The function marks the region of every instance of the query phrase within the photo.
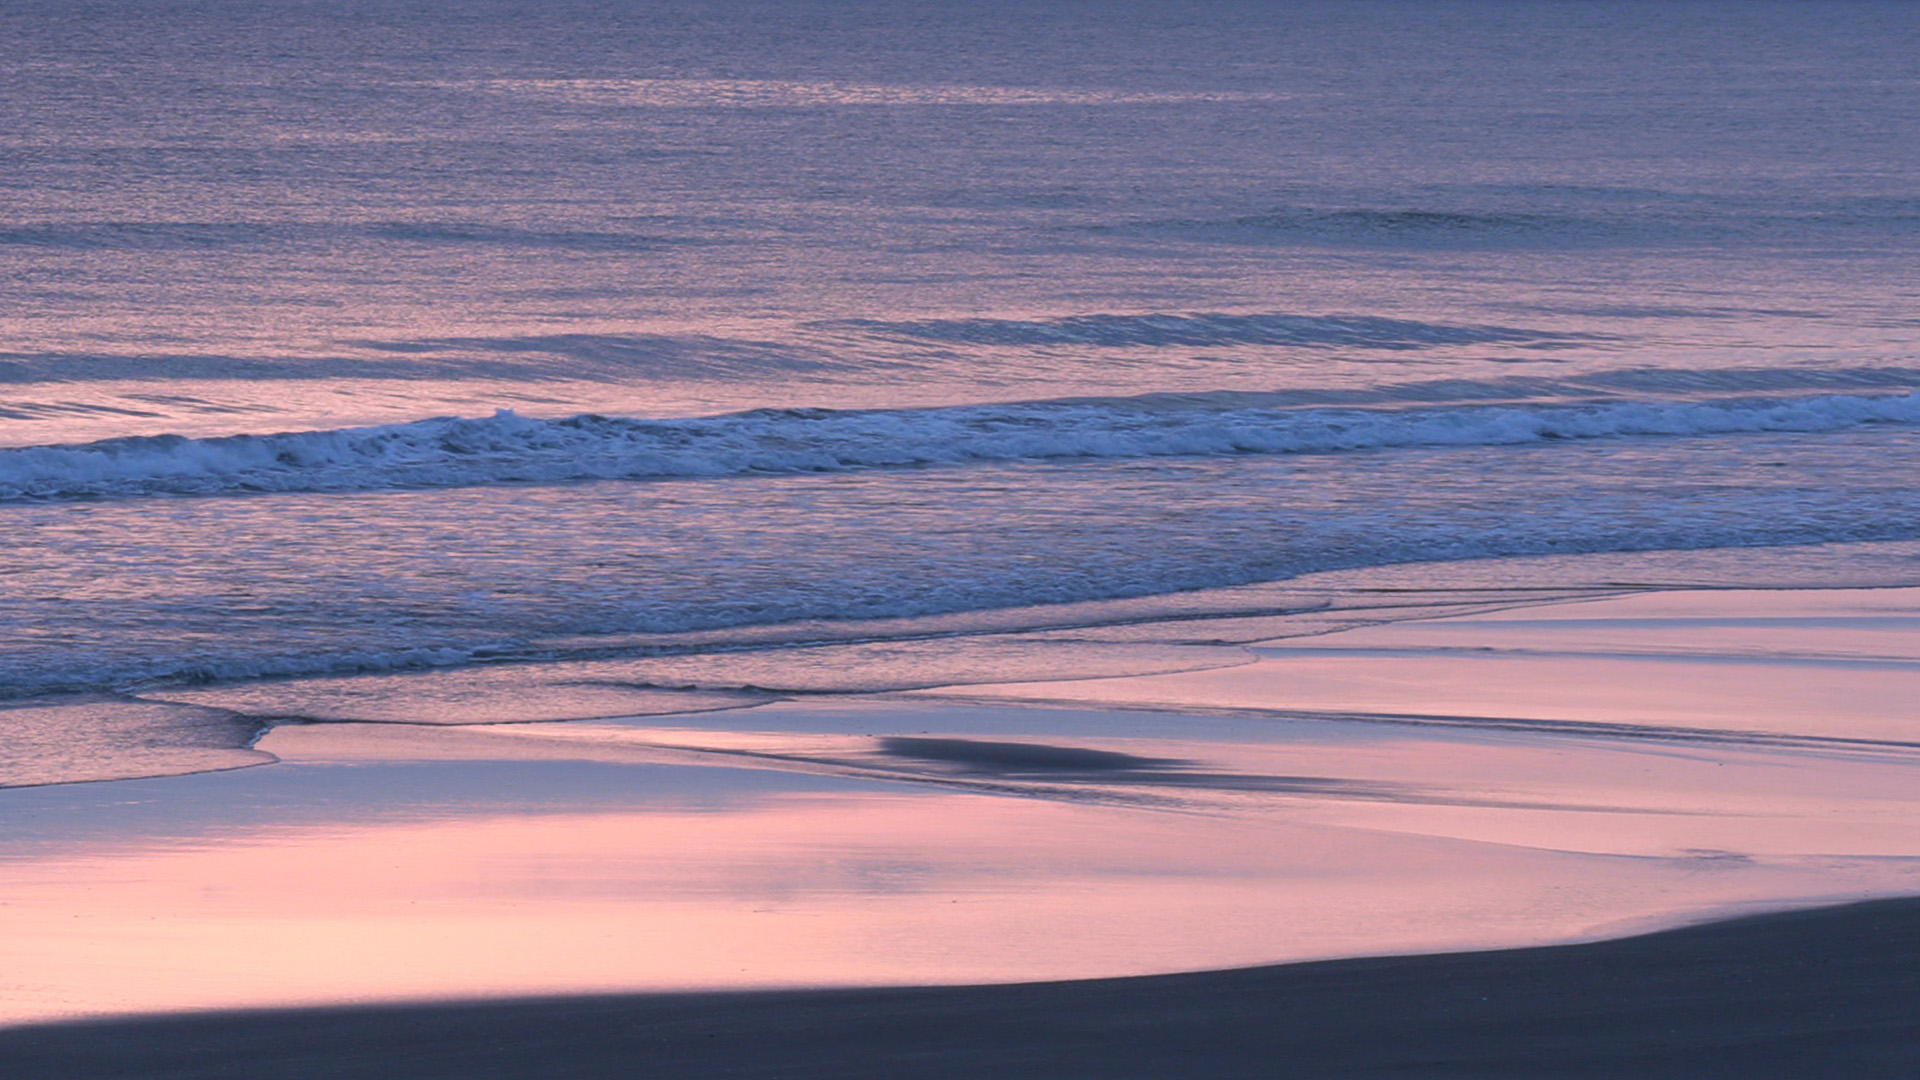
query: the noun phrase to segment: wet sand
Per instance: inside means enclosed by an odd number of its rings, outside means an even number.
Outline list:
[[[1920,688],[1920,590],[1665,593],[1484,612],[1256,644],[1243,664],[1201,671],[789,701],[701,714],[513,724],[324,722],[278,726],[255,749],[276,764],[222,773],[12,789],[0,805],[0,1025],[0,1054],[9,1076],[1348,1076],[1913,1076],[1920,901],[1870,899],[1920,894],[1920,742],[1907,734]],[[1628,935],[1789,908],[1802,910],[1642,937]]]
[[[1920,900],[1893,900],[1743,919],[1594,944],[1450,955],[1376,958],[1144,978],[1002,986],[636,996],[215,1014],[0,1030],[0,1056],[13,1080],[108,1078],[488,1080],[623,1077],[915,1078],[1034,1077],[1713,1078],[1912,1077],[1920,1062]]]

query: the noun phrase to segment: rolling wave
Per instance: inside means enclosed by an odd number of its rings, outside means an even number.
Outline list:
[[[79,252],[197,252],[238,249],[332,248],[342,243],[474,247],[574,252],[645,253],[695,243],[711,243],[711,237],[697,238],[615,230],[525,227],[517,225],[455,220],[392,221],[333,223],[290,221],[247,221],[213,222],[123,220],[50,222],[0,226],[0,246]]]
[[[1390,349],[1408,349],[1442,345],[1502,343],[1536,343],[1594,339],[1592,335],[1577,335],[1511,327],[1450,325],[1359,315],[1308,316],[1284,314],[1183,313],[1126,315],[1096,314],[1032,320],[979,318],[900,321],[856,320],[813,324],[825,328],[847,328],[883,336],[979,345],[1144,347],[1245,345],[1354,346]]]
[[[441,378],[611,380],[846,370],[859,366],[877,338],[889,352],[879,361],[891,369],[916,360],[901,344],[1129,347],[1225,347],[1251,345],[1365,348],[1392,351],[1487,343],[1539,348],[1615,339],[1608,336],[1500,326],[1443,324],[1363,315],[1155,313],[1149,314],[1094,314],[1035,319],[836,320],[800,323],[803,333],[783,339],[732,337],[703,333],[587,332],[338,340],[336,353],[299,356],[206,353],[0,352],[0,383],[68,382],[158,378],[259,380],[353,378],[409,380]]]
[[[1167,218],[1092,226],[1092,232],[1147,237],[1169,237],[1207,242],[1343,248],[1486,249],[1614,246],[1658,239],[1699,239],[1698,222],[1672,223],[1607,213],[1474,211],[1410,207],[1331,209],[1286,208],[1219,218]]]
[[[1863,239],[1909,237],[1920,225],[1920,214],[1905,200],[1851,199],[1810,207],[1737,199],[1706,201],[1663,192],[1617,199],[1542,200],[1537,193],[1526,210],[1437,206],[1368,206],[1333,209],[1288,207],[1226,217],[1153,219],[1091,226],[1092,232],[1147,237],[1172,237],[1209,242],[1341,248],[1467,250],[1608,248],[1625,246],[1714,244],[1731,240],[1774,243],[1791,241],[1860,243]]]
[[[175,495],[345,491],[551,482],[820,472],[1006,461],[1332,452],[1399,447],[1488,446],[1632,436],[1693,436],[1749,432],[1822,432],[1876,424],[1920,424],[1920,394],[1833,394],[1689,401],[1655,400],[1441,405],[1393,409],[1277,407],[1251,404],[1249,395],[1170,396],[893,410],[762,410],[707,418],[655,420],[591,415],[539,420],[504,410],[488,418],[438,418],[377,427],[194,439],[171,435],[0,450],[0,501]]]
[[[300,356],[167,353],[0,352],[0,384],[59,383],[147,379],[269,381],[274,380],[375,379],[401,381],[442,379],[557,380],[618,380],[820,371],[831,368],[830,356],[804,342],[789,343],[698,334],[562,333],[556,334],[341,340],[339,353]]]

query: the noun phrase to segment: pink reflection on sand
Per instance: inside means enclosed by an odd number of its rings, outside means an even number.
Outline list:
[[[968,696],[1181,708],[1295,710],[1441,717],[1522,719],[1687,728],[1920,743],[1920,589],[1788,592],[1716,591],[1639,596],[1359,629],[1273,643],[1255,664],[1223,671],[1049,684],[1015,684],[966,690]]]
[[[754,768],[864,779],[897,780],[1084,803],[1346,825],[1591,853],[1672,857],[1707,850],[1762,856],[1920,857],[1920,752],[1574,737],[1549,733],[1419,728],[1315,719],[1249,721],[1238,728],[1245,742],[1214,738],[1115,738],[1068,730],[1015,743],[1094,750],[1166,766],[1069,774],[977,770],[885,752],[886,737],[810,732],[690,729],[607,723],[533,724],[447,729],[394,725],[332,724],[279,728],[258,745],[286,761],[331,764],[392,761],[584,761]],[[948,718],[941,705],[868,709],[859,722],[884,730],[926,730]],[[789,705],[740,717],[760,722],[815,711],[807,705]],[[1169,737],[1183,721],[1168,717]]]
[[[1,1018],[18,1020],[70,1013],[640,988],[999,981],[1125,974],[1339,955],[1510,945],[1566,939],[1746,901],[1831,893],[1833,880],[1803,867],[1586,855],[1271,820],[1161,813],[957,794],[776,797],[733,811],[616,811],[240,831],[201,842],[110,854],[75,853],[8,865],[0,905]]]
[[[182,840],[36,848],[0,863],[0,1021],[78,1013],[619,989],[996,981],[1116,975],[1349,955],[1491,947],[1570,940],[1703,917],[1722,910],[1920,891],[1920,755],[1913,747],[1846,745],[1834,737],[1912,738],[1915,593],[1701,594],[1631,598],[1362,630],[1275,647],[1257,664],[1202,673],[966,689],[967,707],[913,693],[858,705],[790,703],[656,728],[651,721],[463,727],[343,724],[280,727],[258,745],[294,770],[474,760],[475,801],[416,820],[365,820],[364,807],[320,804],[322,825],[235,828]],[[662,767],[778,770],[847,786],[842,794],[770,795],[717,810],[669,806],[508,815],[478,793],[508,770],[561,760]],[[1241,719],[978,705],[992,697],[1246,711]],[[1415,713],[1452,722],[1415,724],[1332,718],[1338,711]],[[1612,727],[1473,726],[1487,716],[1592,722]],[[1795,738],[1697,737],[1671,724]],[[1848,661],[1810,653],[1823,642],[1857,651]],[[164,780],[184,795],[218,777]],[[1036,759],[1011,752],[1020,741],[1053,748]]]

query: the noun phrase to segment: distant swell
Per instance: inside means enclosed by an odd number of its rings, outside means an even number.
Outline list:
[[[0,247],[22,247],[81,252],[194,252],[236,249],[329,249],[342,244],[390,244],[475,247],[586,252],[645,253],[672,246],[712,242],[704,238],[615,231],[525,227],[469,221],[309,222],[290,220],[212,222],[134,221],[70,221],[0,226]]]
[[[1395,349],[1462,344],[1546,342],[1591,338],[1536,330],[1493,326],[1459,326],[1356,315],[1315,316],[1260,314],[1187,313],[1130,315],[1098,314],[1036,320],[974,319],[900,321],[851,320],[817,325],[848,328],[886,336],[980,345],[1083,345],[1113,347],[1219,346],[1228,345],[1354,346]]]
[[[1319,453],[1390,447],[1500,445],[1627,436],[1686,436],[1765,431],[1819,432],[1879,423],[1920,424],[1920,395],[1831,394],[1696,402],[1634,401],[1541,405],[1457,405],[1394,410],[1252,407],[1204,398],[1159,397],[901,410],[765,410],[701,419],[651,420],[590,415],[543,421],[504,411],[485,419],[444,418],[358,429],[196,439],[164,436],[0,450],[0,501],[176,494],[370,490],[620,478],[706,477],[1045,459],[1114,459],[1193,455]]]
[[[1787,207],[1761,200],[1711,199],[1654,192],[1638,193],[1564,190],[1531,192],[1527,211],[1406,206],[1328,209],[1293,207],[1221,218],[1172,218],[1093,226],[1094,233],[1181,238],[1205,242],[1339,248],[1462,250],[1587,249],[1646,245],[1808,241],[1829,242],[1836,236],[1889,238],[1910,237],[1920,221],[1910,201],[1895,199],[1846,199],[1824,204]]]

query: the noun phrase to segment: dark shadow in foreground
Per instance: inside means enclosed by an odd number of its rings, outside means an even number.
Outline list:
[[[1378,958],[1157,977],[1011,986],[583,997],[523,1001],[214,1014],[54,1025],[0,1031],[0,1063],[8,1080],[138,1078],[387,1078],[464,1080],[657,1077],[1022,1078],[1418,1077],[1423,1078],[1910,1078],[1920,1074],[1920,900],[1896,900],[1757,917],[1590,945],[1434,956]]]

